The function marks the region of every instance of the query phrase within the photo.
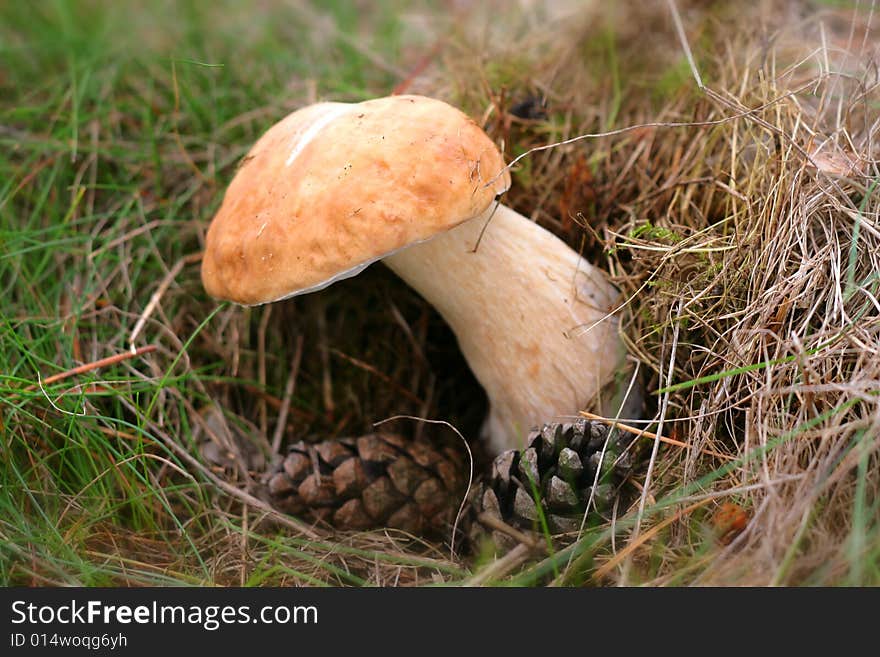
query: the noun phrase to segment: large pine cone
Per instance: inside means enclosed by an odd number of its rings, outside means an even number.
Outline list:
[[[572,423],[546,424],[530,433],[525,450],[507,450],[493,461],[490,475],[474,488],[469,498],[470,529],[468,534],[473,542],[490,534],[499,548],[510,547],[511,537],[498,529],[499,523],[520,530],[554,534],[575,533],[581,525],[588,503],[595,512],[603,513],[609,510],[624,478],[632,467],[632,459],[626,449],[632,438],[602,424],[581,419]]]
[[[380,433],[308,444],[301,441],[292,446],[283,462],[268,475],[268,489],[274,505],[288,513],[324,520],[341,529],[397,528],[417,534],[432,533],[448,536],[468,480],[468,458],[461,443],[438,445],[426,439],[408,440],[396,434]],[[499,548],[510,547],[511,538],[498,528],[499,523],[520,530],[557,534],[577,531],[592,494],[592,508],[601,512],[608,510],[631,463],[625,449],[629,442],[625,435],[596,422],[579,420],[569,423],[546,424],[530,433],[524,450],[508,450],[494,459],[489,476],[478,480],[471,489],[461,527],[473,542],[490,535]]]
[[[375,433],[353,438],[344,438],[308,444],[301,441],[292,446],[283,462],[268,477],[268,489],[273,502],[279,509],[294,515],[307,515],[327,521],[342,529],[396,528],[416,534],[447,531],[465,493],[468,468],[463,448],[456,449],[451,445],[435,445],[426,440],[408,440],[391,433]]]

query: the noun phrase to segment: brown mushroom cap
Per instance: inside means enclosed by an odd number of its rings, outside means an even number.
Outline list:
[[[500,152],[480,127],[463,113],[443,102],[420,96],[393,96],[355,104],[321,103],[296,111],[266,131],[243,160],[208,231],[202,269],[202,282],[210,295],[248,305],[266,303],[323,287],[401,248],[428,239],[484,212],[511,183]]]

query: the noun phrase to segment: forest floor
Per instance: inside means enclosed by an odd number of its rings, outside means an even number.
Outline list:
[[[871,3],[769,1],[757,3],[421,2],[209,3],[167,1],[136,9],[116,2],[3,3],[0,7],[0,504],[0,583],[34,585],[458,585],[467,583],[641,585],[880,585],[880,144],[879,18]],[[491,555],[459,553],[444,542],[390,530],[347,532],[286,519],[251,494],[276,434],[287,442],[366,434],[379,421],[402,414],[445,420],[474,440],[486,409],[482,392],[437,313],[381,265],[317,294],[252,309],[217,303],[201,287],[198,263],[206,228],[240,159],[264,130],[291,111],[316,100],[356,101],[403,91],[441,97],[478,119],[510,160],[540,146],[516,163],[507,203],[577,247],[621,288],[620,331],[648,394],[648,428],[687,447],[642,439],[641,464],[629,477],[632,503],[569,541],[506,569]],[[212,426],[253,438],[253,458],[224,470],[211,465],[200,446]],[[413,421],[396,421],[399,431],[414,431]]]

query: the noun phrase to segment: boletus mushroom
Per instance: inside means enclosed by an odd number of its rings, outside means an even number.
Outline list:
[[[439,100],[403,94],[353,104],[326,102],[299,109],[268,129],[242,161],[207,232],[201,278],[209,295],[246,305],[256,305],[316,291],[381,260],[437,309],[455,333],[464,355],[492,405],[483,432],[493,452],[521,446],[530,427],[610,400],[606,387],[621,367],[623,351],[615,318],[609,315],[619,294],[600,272],[554,235],[496,200],[510,186],[510,177],[498,148],[477,124],[460,111]]]

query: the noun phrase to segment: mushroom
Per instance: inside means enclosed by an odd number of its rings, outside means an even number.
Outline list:
[[[606,388],[620,370],[624,353],[612,311],[619,294],[600,272],[554,235],[496,200],[511,184],[500,151],[478,125],[460,111],[439,100],[405,94],[351,104],[326,102],[299,109],[268,129],[243,160],[207,232],[201,279],[209,295],[247,305],[257,305],[315,291],[358,273],[380,259],[438,310],[455,334],[474,375],[486,391],[491,407],[482,432],[492,452],[521,446],[529,429],[538,423],[613,401]]]

